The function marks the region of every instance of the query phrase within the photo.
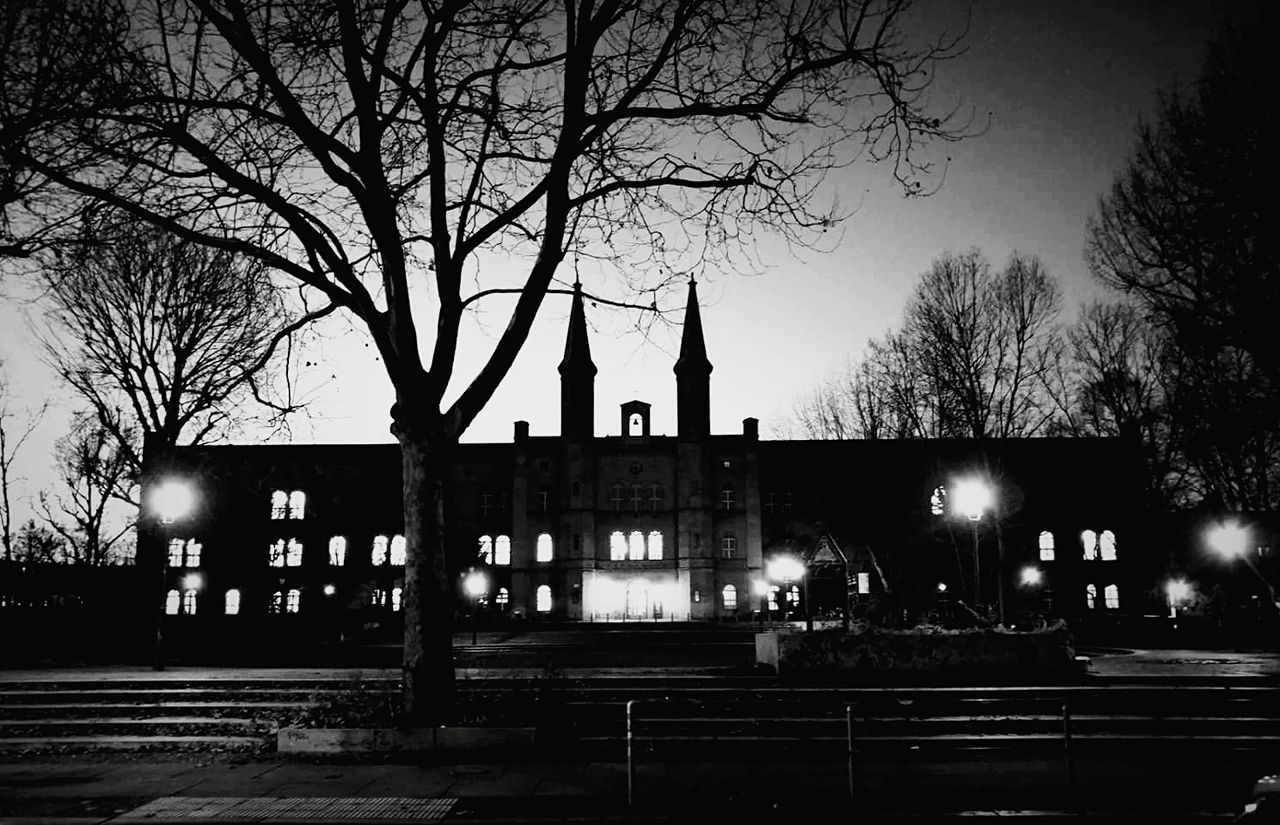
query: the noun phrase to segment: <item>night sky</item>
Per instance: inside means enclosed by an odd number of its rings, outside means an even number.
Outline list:
[[[991,127],[970,141],[933,147],[929,157],[948,166],[941,190],[929,198],[904,198],[888,167],[860,163],[829,180],[829,193],[858,212],[832,236],[833,252],[793,255],[767,237],[759,241],[766,272],[750,278],[723,271],[699,283],[712,377],[712,428],[717,433],[739,433],[743,417],[758,417],[766,437],[799,396],[899,321],[907,296],[937,254],[980,247],[998,267],[1014,249],[1039,256],[1063,286],[1068,310],[1101,293],[1082,262],[1086,220],[1127,156],[1138,118],[1154,114],[1158,90],[1195,79],[1207,39],[1238,3],[1137,0],[975,0],[971,3],[922,0],[914,13],[930,27],[957,29],[969,15],[968,54],[939,67],[932,95],[941,108],[957,105]],[[308,418],[294,422],[295,441],[389,441],[390,385],[360,331],[335,322],[326,329],[331,335],[302,377],[313,399]],[[597,436],[619,433],[618,404],[637,397],[652,404],[654,433],[675,433],[674,363],[679,325],[647,339],[627,331],[624,317],[587,307],[596,367]],[[502,388],[463,441],[509,441],[516,419],[529,420],[534,436],[558,432],[558,363],[562,354],[568,298],[549,297],[533,335]],[[11,276],[3,285],[7,298],[0,312],[0,349],[11,384],[34,402],[57,389],[34,353],[19,304],[24,292]],[[30,497],[47,481],[48,454],[54,440],[65,431],[65,414],[48,416],[19,459]],[[468,349],[486,354],[502,324],[496,311],[486,316],[489,332],[474,324],[462,343],[459,377],[480,365],[466,360]]]

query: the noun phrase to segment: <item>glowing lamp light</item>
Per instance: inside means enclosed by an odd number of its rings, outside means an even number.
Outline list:
[[[1206,538],[1211,549],[1227,558],[1235,558],[1245,554],[1249,538],[1249,533],[1248,529],[1236,522],[1225,522],[1211,528],[1208,532]]]
[[[755,595],[759,597],[763,597],[767,595],[769,591],[769,585],[767,581],[757,578],[752,581],[752,590]]]
[[[464,580],[464,589],[471,598],[475,599],[479,599],[487,593],[488,584],[486,576],[481,571],[475,571],[468,574]]]
[[[1031,586],[1035,586],[1040,584],[1042,580],[1042,573],[1037,567],[1028,566],[1023,569],[1021,573],[1021,580],[1024,585]]]
[[[331,584],[326,584],[323,589],[324,596],[332,596],[336,593],[336,589],[335,585]]]
[[[1186,601],[1190,598],[1192,591],[1191,585],[1186,580],[1170,580],[1166,585],[1166,593],[1171,603],[1178,603]]]
[[[980,520],[984,511],[990,507],[992,495],[990,488],[981,481],[975,479],[961,480],[956,484],[952,497],[953,506],[955,511],[972,521]]]
[[[197,590],[202,588],[203,584],[203,577],[198,573],[189,573],[182,578],[182,586],[184,590]]]
[[[769,560],[766,567],[767,574],[770,579],[776,581],[796,581],[804,577],[805,571],[804,565],[796,558],[789,556],[779,556]]]
[[[940,593],[944,593],[948,590],[946,582],[938,582],[936,586],[936,591]]]
[[[188,515],[195,507],[195,495],[191,485],[185,482],[176,480],[169,480],[158,485],[152,492],[150,498],[151,508],[160,518],[163,523],[169,524]]]

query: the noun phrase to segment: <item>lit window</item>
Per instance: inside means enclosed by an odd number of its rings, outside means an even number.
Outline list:
[[[629,559],[635,561],[642,561],[645,557],[644,535],[639,531],[632,531],[628,536]]]
[[[184,543],[182,539],[178,538],[172,538],[169,543],[168,567],[181,567],[183,563],[183,557]]]
[[[274,614],[279,614],[283,612],[284,608],[284,593],[281,591],[275,591],[272,595],[271,601],[269,607],[269,611]]]
[[[871,593],[870,578],[869,572],[857,572],[857,592],[861,595],[866,595]]]
[[[271,500],[271,518],[274,520],[284,519],[287,515],[288,495],[282,490],[277,490],[272,493]]]
[[[800,600],[800,594],[799,585],[790,585],[786,593],[786,601],[792,605],[798,605]]]
[[[635,484],[630,487],[629,494],[629,504],[632,512],[641,512],[643,497],[642,488],[640,484]]]
[[[388,553],[388,538],[384,535],[374,536],[371,557],[372,564],[375,566],[380,566],[387,563]]]
[[[509,536],[504,535],[500,535],[496,538],[495,545],[495,565],[504,566],[509,566],[511,563],[511,541]]]
[[[397,586],[392,588],[391,593],[391,604],[392,610],[397,612],[401,610],[403,594],[403,587]]]
[[[1084,530],[1081,534],[1081,541],[1083,552],[1083,558],[1086,560],[1094,560],[1098,558],[1097,536],[1095,532],[1091,530]]]
[[[504,606],[508,604],[509,600],[509,593],[508,589],[504,587],[500,587],[496,595],[496,604],[500,606]]]
[[[285,542],[282,538],[269,545],[269,566],[276,567],[285,567]]]
[[[726,559],[731,559],[735,557],[737,545],[736,536],[732,534],[727,534],[722,537],[722,557]]]
[[[730,485],[726,484],[721,487],[720,496],[721,509],[725,511],[730,511],[734,509],[735,503],[735,493],[734,488]]]
[[[291,567],[297,567],[302,565],[303,545],[295,539],[290,538],[286,547],[286,552],[285,565]]]
[[[194,589],[186,589],[182,595],[182,606],[183,612],[189,615],[196,615],[196,607],[197,591]]]
[[[1097,593],[1096,585],[1092,584],[1088,584],[1086,587],[1086,604],[1088,609],[1095,609],[1096,605]]]
[[[610,559],[613,561],[622,561],[626,559],[627,555],[627,550],[626,541],[624,535],[621,531],[613,531],[610,536]]]
[[[334,536],[330,538],[329,547],[329,562],[331,566],[344,566],[347,548],[347,539],[343,536]]]
[[[767,595],[767,600],[768,610],[775,611],[779,609],[778,599],[778,595],[780,588],[776,585],[770,585]]]
[[[478,556],[479,560],[486,564],[493,564],[493,545],[492,538],[486,534],[479,537],[479,543]]]
[[[299,520],[304,518],[305,511],[306,495],[302,490],[294,490],[289,494],[288,505],[288,517],[291,519]]]
[[[620,511],[623,499],[623,485],[619,483],[614,483],[610,489],[610,507],[612,511],[616,512]]]
[[[737,597],[735,585],[729,584],[724,586],[722,593],[723,605],[726,610],[735,610],[737,606]]]
[[[1048,531],[1042,531],[1039,535],[1039,559],[1042,561],[1053,561],[1055,556],[1055,547],[1053,534]]]
[[[931,514],[937,516],[944,515],[946,511],[946,490],[944,486],[938,485],[933,491],[930,497],[930,510]]]
[[[663,494],[663,489],[661,485],[657,484],[650,485],[649,496],[650,510],[655,512],[662,508]]]
[[[190,567],[200,567],[201,559],[202,544],[197,542],[193,539],[189,539],[186,544],[186,548],[185,566]]]
[[[174,589],[168,591],[166,595],[165,609],[166,615],[177,615],[180,607],[180,595],[178,590]]]
[[[1119,604],[1118,585],[1112,584],[1104,587],[1104,597],[1105,607],[1109,609],[1119,609]]]
[[[1112,561],[1117,560],[1115,534],[1110,530],[1103,530],[1099,538],[1099,551],[1101,560],[1107,561],[1108,560]]]
[[[551,590],[548,585],[540,585],[536,591],[536,610],[539,612],[550,612],[552,609],[552,599]]]
[[[406,562],[406,542],[404,536],[398,534],[392,537],[390,545],[390,563],[393,565],[403,566]]]
[[[224,612],[227,615],[238,615],[240,608],[240,603],[241,595],[239,589],[230,589],[225,593]]]
[[[375,588],[370,595],[370,604],[374,606],[385,607],[386,603],[386,592],[379,588]]]
[[[536,560],[539,562],[548,562],[552,561],[553,555],[553,543],[551,535],[547,533],[542,533],[537,537],[536,552]]]
[[[648,535],[648,560],[662,560],[663,556],[663,536],[661,532],[657,531],[651,531]]]
[[[285,605],[285,612],[295,614],[299,612],[300,602],[300,589],[289,589]]]

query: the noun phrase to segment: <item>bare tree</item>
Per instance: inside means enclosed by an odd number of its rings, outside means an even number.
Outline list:
[[[96,566],[112,563],[112,548],[133,526],[133,519],[113,518],[111,502],[122,497],[120,487],[128,483],[130,464],[114,436],[88,416],[78,416],[71,431],[59,444],[56,451],[56,466],[61,489],[51,495],[43,492],[40,496],[41,517],[49,527],[62,538],[67,562]]]
[[[611,264],[644,299],[619,301],[644,306],[679,274],[748,248],[760,231],[778,232],[795,243],[813,243],[840,215],[816,201],[824,174],[857,156],[889,161],[909,193],[921,192],[920,142],[960,136],[948,117],[927,111],[925,93],[936,62],[955,53],[955,39],[927,42],[904,31],[908,4],[899,0],[823,0],[795,5],[762,0],[584,0],[555,4],[539,0],[403,3],[256,2],[193,0],[135,8],[112,75],[125,89],[67,119],[54,115],[7,153],[6,160],[55,184],[70,197],[107,203],[196,242],[252,258],[297,280],[366,326],[396,391],[391,426],[401,448],[407,561],[405,572],[404,696],[410,716],[446,718],[454,709],[451,612],[454,590],[444,555],[442,485],[451,450],[506,376],[541,307],[566,259],[589,279]],[[465,311],[496,296],[508,322],[474,377],[456,375],[459,332]],[[31,72],[19,64],[8,87],[20,96]]]
[[[14,463],[18,453],[37,427],[48,404],[43,404],[39,410],[23,417],[26,422],[18,423],[19,414],[11,407],[12,399],[7,380],[0,375],[0,537],[3,541],[4,556],[7,561],[14,559],[13,508],[13,488],[17,480],[14,475]]]
[[[1154,322],[1166,330],[1175,349],[1180,398],[1175,414],[1195,428],[1183,432],[1188,459],[1194,462],[1206,495],[1233,506],[1271,508],[1278,503],[1275,433],[1280,425],[1280,358],[1274,340],[1274,319],[1280,310],[1280,247],[1275,238],[1280,206],[1270,187],[1251,183],[1275,177],[1274,147],[1280,134],[1280,103],[1268,82],[1275,11],[1260,3],[1254,16],[1243,18],[1221,33],[1211,45],[1198,81],[1184,92],[1167,94],[1154,121],[1140,125],[1133,153],[1090,223],[1086,257],[1095,276],[1133,297]]]
[[[264,265],[225,250],[206,247],[135,220],[116,223],[101,220],[78,234],[76,244],[47,257],[41,272],[49,309],[41,339],[51,362],[64,381],[86,402],[101,427],[114,439],[135,480],[142,467],[141,443],[149,437],[153,448],[163,450],[181,443],[199,444],[227,433],[233,409],[252,398],[269,405],[275,413],[288,413],[293,407],[291,400],[259,391],[280,342],[302,324],[288,323],[283,301]]]

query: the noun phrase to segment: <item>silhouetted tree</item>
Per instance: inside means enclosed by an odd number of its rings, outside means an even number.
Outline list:
[[[62,538],[47,526],[37,523],[33,517],[19,527],[15,537],[14,560],[27,563],[62,563],[66,561],[64,550],[65,544]]]
[[[1087,258],[1094,275],[1132,296],[1156,324],[1167,329],[1178,356],[1180,405],[1173,411],[1186,424],[1181,437],[1207,494],[1235,507],[1268,508],[1276,506],[1277,432],[1280,419],[1280,350],[1274,342],[1275,319],[1280,313],[1280,245],[1275,228],[1280,220],[1280,199],[1262,182],[1276,178],[1280,167],[1274,148],[1280,136],[1280,102],[1269,81],[1276,13],[1259,3],[1256,17],[1245,18],[1223,32],[1212,44],[1197,82],[1186,91],[1167,94],[1154,122],[1141,124],[1131,159],[1101,203],[1089,227]]]
[[[132,527],[132,519],[112,518],[111,501],[122,497],[120,487],[128,483],[130,464],[112,434],[90,417],[82,415],[74,422],[72,432],[57,445],[56,466],[60,488],[52,494],[42,493],[40,499],[41,516],[48,526],[62,538],[66,562],[96,566],[112,563],[112,548]]]
[[[39,410],[24,416],[25,421],[19,422],[19,413],[11,407],[12,397],[8,381],[0,374],[0,538],[3,542],[4,557],[7,561],[14,559],[13,508],[13,486],[17,480],[14,476],[14,463],[18,453],[38,425],[47,405],[42,405]]]
[[[839,215],[816,204],[817,187],[829,169],[846,165],[856,153],[889,162],[909,193],[921,192],[918,146],[925,138],[957,138],[955,126],[925,109],[925,93],[935,62],[952,54],[955,41],[927,43],[903,29],[909,4],[898,0],[821,0],[797,5],[761,0],[587,0],[558,4],[527,0],[433,3],[221,2],[196,0],[133,8],[133,30],[119,44],[115,76],[125,88],[72,121],[54,117],[7,153],[6,161],[58,185],[70,198],[104,202],[196,242],[244,256],[283,272],[364,324],[396,389],[391,426],[402,450],[406,539],[404,693],[409,716],[447,718],[454,709],[451,611],[456,588],[445,566],[442,485],[451,450],[506,376],[549,292],[566,257],[590,276],[609,263],[648,304],[682,273],[748,248],[760,231],[777,231],[794,243],[812,243]],[[507,322],[477,374],[455,375],[463,313],[498,294],[506,297]],[[12,93],[20,95],[31,71],[21,67]]]

